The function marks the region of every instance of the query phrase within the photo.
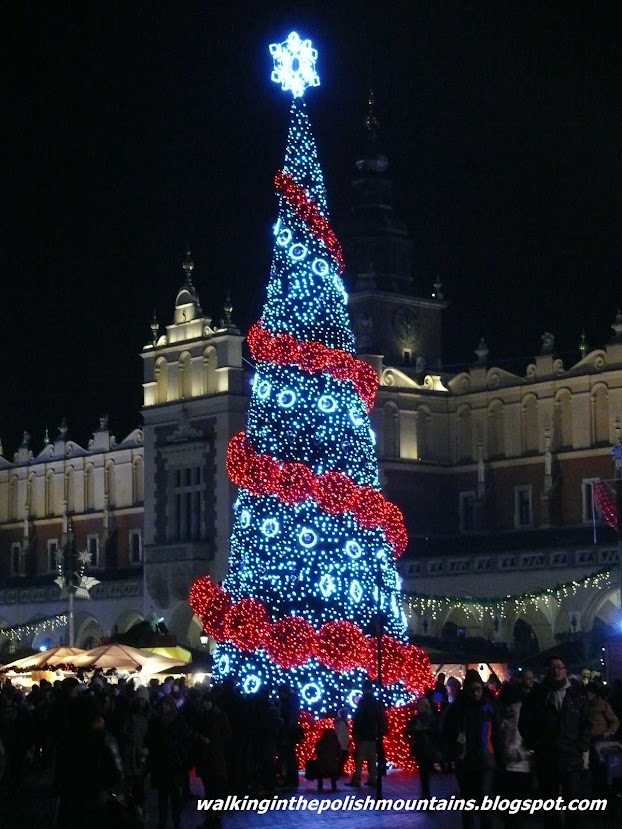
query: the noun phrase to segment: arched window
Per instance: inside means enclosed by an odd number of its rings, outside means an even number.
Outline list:
[[[572,403],[571,394],[568,389],[563,389],[557,394],[554,406],[553,425],[553,449],[571,448],[573,444],[573,432]]]
[[[524,454],[533,454],[538,452],[538,419],[537,400],[535,396],[530,394],[526,396],[523,400],[521,408],[522,422],[522,449]]]
[[[49,470],[46,474],[45,483],[45,512],[46,516],[55,515],[55,480],[54,482],[55,475],[53,470]]]
[[[166,403],[168,399],[168,367],[166,358],[162,357],[157,360],[155,367],[156,395],[156,403],[159,404]]]
[[[187,352],[186,352],[180,356],[179,363],[179,383],[180,399],[190,399],[192,396],[192,370],[191,355]]]
[[[504,408],[501,400],[494,400],[490,405],[488,411],[488,458],[496,458],[505,456]]]
[[[211,394],[217,392],[216,382],[217,354],[215,348],[210,346],[211,347],[206,348],[203,355],[203,384],[204,394]]]
[[[18,519],[19,517],[18,513],[19,509],[18,504],[18,486],[19,486],[17,477],[12,477],[9,486],[9,515],[10,519]]]
[[[400,454],[400,446],[399,435],[400,423],[398,407],[394,403],[390,402],[385,405],[383,413],[383,442],[384,456],[387,458],[399,458]]]
[[[75,512],[75,476],[73,467],[68,467],[65,474],[65,500],[67,512],[71,514]]]
[[[464,406],[458,411],[457,418],[457,458],[458,462],[471,462],[473,459],[473,447],[472,434],[471,411],[470,406]]]
[[[107,503],[110,508],[116,506],[116,473],[114,461],[108,461],[105,467],[105,490],[107,497]]]
[[[95,510],[95,482],[94,477],[95,473],[93,465],[89,464],[85,469],[85,510]]]
[[[430,410],[421,405],[417,410],[416,426],[417,434],[417,456],[419,460],[423,460],[430,459],[431,455],[430,441],[431,421],[431,415]]]
[[[133,493],[132,498],[134,504],[144,502],[144,465],[142,457],[139,456],[133,459],[132,470]]]
[[[609,431],[609,414],[608,391],[607,386],[600,384],[594,387],[591,397],[592,411],[592,439],[594,444],[608,444],[610,440]]]

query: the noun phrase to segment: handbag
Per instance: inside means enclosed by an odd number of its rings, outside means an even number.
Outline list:
[[[304,775],[307,780],[316,780],[318,775],[318,761],[314,758],[310,758],[306,763],[305,767],[305,771]]]

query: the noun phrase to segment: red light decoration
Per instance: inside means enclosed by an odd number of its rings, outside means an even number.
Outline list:
[[[310,469],[300,462],[278,462],[268,455],[255,453],[243,431],[230,440],[227,455],[227,471],[232,482],[256,495],[275,495],[284,502],[289,504],[300,503],[311,496],[322,510],[334,515],[352,512],[359,525],[368,528],[381,528],[398,558],[405,551],[408,541],[402,513],[397,506],[386,501],[382,493],[368,486],[357,487],[347,475],[337,470],[316,477]]]
[[[271,625],[265,644],[265,650],[272,661],[282,668],[287,669],[302,665],[310,659],[316,646],[317,635],[311,624],[303,618],[293,616],[284,618]]]
[[[313,488],[313,497],[321,509],[331,514],[340,514],[346,511],[356,489],[355,485],[348,476],[338,471],[331,471],[315,478]]]
[[[360,629],[354,624],[346,620],[327,622],[320,628],[315,654],[320,662],[327,667],[340,672],[347,672],[367,662],[370,654],[370,642]]]
[[[350,380],[369,411],[373,407],[378,385],[377,374],[369,364],[341,349],[332,349],[319,342],[301,342],[291,335],[284,333],[273,334],[262,327],[261,321],[253,325],[249,332],[247,339],[252,356],[258,362],[269,362],[284,366],[296,366],[310,373],[326,372],[337,379],[343,381]]]
[[[594,486],[594,493],[596,504],[600,514],[607,524],[609,526],[617,530],[618,525],[616,504],[613,495],[607,485],[602,482],[597,482]]]
[[[260,601],[250,598],[245,598],[229,607],[225,614],[223,631],[224,637],[233,643],[236,647],[246,651],[253,651],[263,646],[270,626],[270,620],[265,607]]]
[[[405,672],[406,646],[386,634],[382,636],[381,653],[382,682],[386,684],[393,684],[400,681],[403,677]],[[371,679],[375,680],[378,676],[377,665],[377,652],[372,648],[369,661],[367,664],[367,671]],[[373,639],[373,643],[377,646],[377,639]]]
[[[328,220],[322,216],[316,204],[309,196],[306,190],[296,182],[292,175],[282,170],[275,175],[275,186],[277,191],[285,200],[300,220],[306,224],[311,233],[323,243],[337,264],[339,273],[343,273],[345,266],[341,245]]]

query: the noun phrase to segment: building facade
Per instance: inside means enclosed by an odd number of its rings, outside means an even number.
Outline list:
[[[446,303],[438,280],[426,293],[412,279],[412,238],[394,211],[388,158],[380,151],[373,108],[366,122],[367,144],[355,167],[351,215],[343,223],[351,313],[359,353],[377,370],[380,386],[372,415],[386,496],[404,511],[411,543],[400,565],[412,634],[440,641],[458,636],[505,644],[518,653],[551,647],[567,636],[590,636],[613,631],[620,620],[620,563],[616,533],[601,519],[593,483],[613,479],[612,445],[620,443],[622,416],[622,315],[613,322],[613,338],[600,349],[581,348],[574,365],[564,365],[556,355],[554,335],[543,333],[541,351],[524,370],[513,373],[492,363],[484,340],[476,347],[474,364],[460,374],[443,371],[442,318]],[[76,602],[76,644],[86,646],[144,619],[162,619],[182,644],[198,645],[201,629],[186,600],[194,579],[206,573],[221,581],[226,571],[234,489],[225,475],[227,441],[244,427],[251,376],[243,360],[244,334],[233,324],[230,304],[218,326],[204,314],[193,281],[193,263],[188,253],[170,324],[162,332],[154,319],[151,340],[143,349],[143,426],[117,444],[104,418],[86,449],[68,439],[66,426],[35,455],[27,435],[12,461],[0,457],[0,628],[20,634],[0,635],[0,647],[67,641],[62,619],[53,631],[42,620],[61,617],[67,606],[54,582],[71,523],[78,548],[90,553],[89,573],[99,580],[88,601]]]

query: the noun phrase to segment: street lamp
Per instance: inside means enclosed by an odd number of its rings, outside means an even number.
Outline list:
[[[59,575],[54,580],[61,590],[60,597],[68,599],[68,608],[67,617],[69,646],[73,647],[75,643],[74,608],[74,598],[90,598],[89,590],[100,583],[99,580],[83,575],[91,557],[87,550],[79,552],[76,558],[74,526],[73,521],[69,520],[67,531],[67,539],[62,551],[57,551],[56,557],[57,567]]]
[[[620,428],[619,423],[616,426],[616,431],[618,435],[617,440],[612,449],[612,454],[614,461],[614,476],[616,507],[617,537],[617,547],[619,578],[620,602],[620,610],[622,614],[622,439],[620,435]]]

